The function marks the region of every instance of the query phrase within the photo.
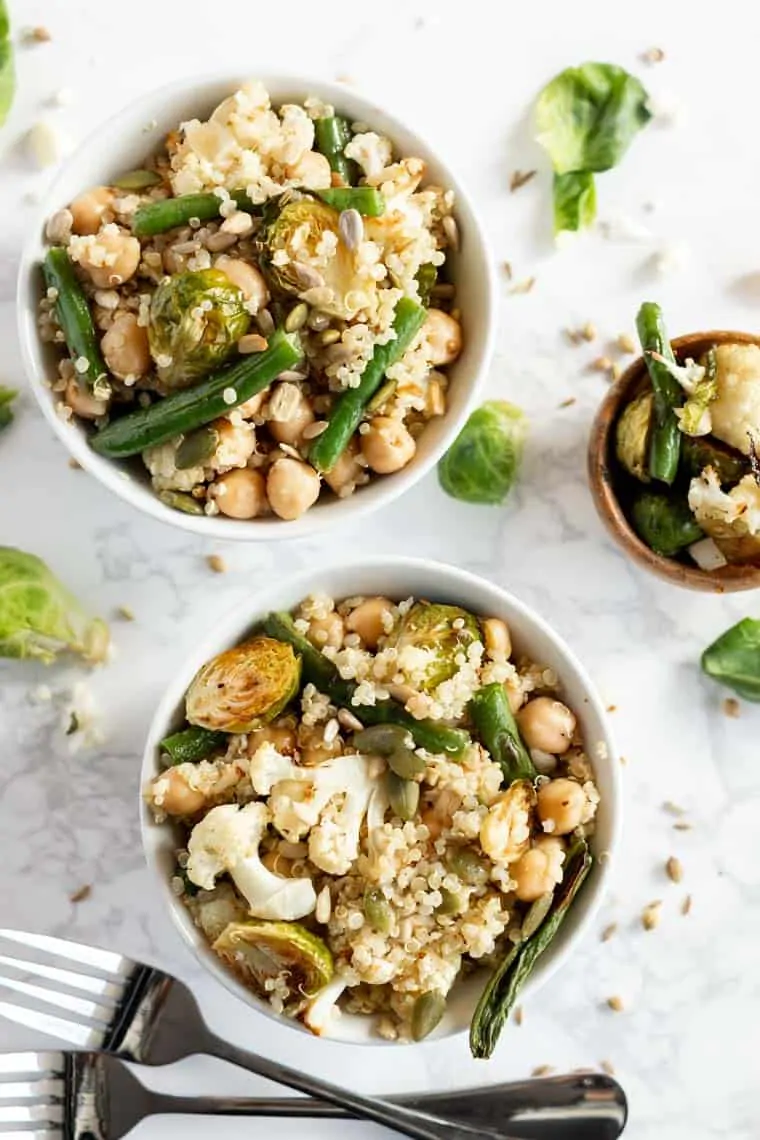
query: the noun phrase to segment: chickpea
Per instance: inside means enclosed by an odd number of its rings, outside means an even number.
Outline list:
[[[123,284],[133,276],[140,262],[141,249],[139,240],[114,226],[101,231],[93,241],[78,252],[75,258],[90,277],[96,287],[100,289],[106,289]]]
[[[238,468],[221,475],[212,485],[214,499],[221,514],[233,519],[251,519],[263,514],[267,506],[266,486],[264,478],[260,472],[245,468]]]
[[[280,518],[287,520],[295,520],[308,510],[318,499],[320,491],[320,481],[317,472],[307,464],[289,457],[284,457],[276,460],[269,470],[266,485],[267,496],[272,509]]]
[[[345,450],[340,455],[330,471],[324,474],[324,480],[334,493],[339,494],[343,489],[356,482],[357,478],[363,473],[363,469],[357,458],[359,448],[353,439]]]
[[[285,166],[285,174],[288,179],[295,180],[309,189],[315,190],[326,189],[331,186],[331,170],[329,162],[325,156],[315,151],[307,151],[299,158],[298,162]]]
[[[389,474],[406,466],[414,456],[416,449],[416,442],[401,421],[383,416],[373,417],[370,422],[368,431],[361,435],[361,447],[364,458],[371,469],[379,474]]]
[[[170,768],[159,778],[162,789],[162,802],[159,806],[169,815],[176,816],[192,816],[202,809],[206,803],[206,797],[203,792],[190,786],[184,775],[177,767]]]
[[[326,646],[337,649],[341,647],[345,631],[343,620],[337,612],[333,612],[322,618],[314,618],[310,620],[307,636],[314,646],[321,649]]]
[[[387,631],[383,619],[392,614],[393,604],[389,599],[379,596],[367,599],[356,607],[348,616],[346,624],[350,631],[358,634],[366,648],[373,650],[377,648],[379,641]]]
[[[101,347],[105,361],[110,371],[120,379],[139,378],[149,370],[151,360],[148,341],[147,329],[138,324],[137,316],[130,312],[122,312],[117,315],[101,341]]]
[[[243,293],[246,301],[250,302],[250,310],[254,313],[265,307],[269,300],[269,292],[264,278],[260,270],[253,265],[238,258],[232,258],[226,255],[222,255],[214,262],[214,267],[224,273]]]
[[[518,899],[524,902],[532,902],[548,892],[552,892],[562,878],[562,867],[565,855],[564,845],[561,839],[551,836],[545,836],[537,839],[533,846],[511,866],[510,875],[515,883],[515,892]]]
[[[462,349],[462,332],[460,323],[451,316],[439,309],[430,308],[423,329],[423,333],[429,349],[428,358],[432,365],[437,366],[450,364],[457,359]]]
[[[549,697],[539,697],[529,701],[519,713],[517,718],[519,727],[524,740],[529,749],[535,748],[554,755],[560,755],[567,751],[570,746],[576,726],[576,718],[569,708],[561,702]]]
[[[104,185],[87,191],[78,197],[70,204],[69,209],[72,216],[72,229],[74,233],[81,235],[92,235],[98,232],[103,222],[110,221],[112,216],[110,210],[114,197],[112,190]]]
[[[65,391],[64,398],[65,402],[77,416],[87,419],[97,419],[106,413],[108,405],[106,401],[97,398],[88,390],[86,386],[74,377],[68,381]]]
[[[483,632],[485,647],[489,657],[494,660],[508,660],[511,655],[512,648],[509,630],[505,622],[497,618],[488,618],[481,623]]]
[[[271,743],[279,753],[292,756],[296,749],[296,735],[294,727],[291,723],[285,722],[280,724],[270,724],[250,731],[247,736],[247,749],[249,757],[254,755],[260,746],[265,743]]]
[[[571,832],[582,823],[587,804],[586,796],[581,785],[577,781],[562,777],[551,781],[543,785],[539,790],[537,798],[538,815],[542,823],[548,822],[553,825],[550,832],[554,835],[563,835]]]
[[[276,414],[266,423],[272,437],[278,442],[296,446],[300,443],[303,431],[315,418],[309,401],[297,385],[287,382],[275,386],[270,401],[270,406]],[[281,408],[289,413],[285,419],[276,418]]]

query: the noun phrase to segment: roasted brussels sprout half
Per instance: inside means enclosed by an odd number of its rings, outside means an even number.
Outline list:
[[[682,442],[681,458],[684,471],[691,476],[698,476],[708,467],[713,467],[722,485],[733,485],[743,478],[750,470],[750,463],[742,454],[711,436],[685,437]]]
[[[412,687],[425,691],[430,691],[454,675],[459,667],[457,657],[475,641],[480,639],[480,628],[475,617],[462,608],[451,605],[423,602],[417,602],[400,619],[389,636],[388,645],[394,647],[399,655],[399,669],[407,678]],[[418,654],[403,653],[411,648],[422,652]]]
[[[209,269],[175,274],[164,279],[158,286],[152,298],[148,331],[150,351],[163,385],[170,390],[183,388],[191,385],[225,362],[235,351],[237,341],[247,331],[251,318],[245,307],[243,292],[220,270]]]
[[[213,944],[213,950],[238,976],[247,987],[263,995],[265,981],[285,976],[292,997],[297,1000],[314,995],[332,979],[334,968],[332,954],[322,939],[295,922],[249,922],[231,922]]]
[[[648,457],[653,415],[654,393],[650,390],[640,395],[626,406],[617,422],[616,431],[616,455],[622,466],[633,476],[640,481],[646,483],[650,481],[648,469]]]
[[[642,493],[633,503],[631,516],[634,528],[643,542],[659,555],[669,557],[677,555],[681,550],[702,538],[704,533],[686,502],[672,495],[647,491]]]
[[[298,691],[302,662],[290,645],[262,635],[217,655],[198,671],[186,694],[186,715],[189,723],[215,731],[234,733],[247,732],[272,720],[285,708]]]

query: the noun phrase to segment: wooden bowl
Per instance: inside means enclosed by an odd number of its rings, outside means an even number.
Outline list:
[[[615,456],[615,426],[623,408],[646,386],[648,375],[644,357],[638,357],[611,387],[601,404],[592,425],[588,449],[588,475],[593,499],[600,517],[608,532],[628,556],[650,572],[676,585],[696,590],[723,593],[760,588],[760,565],[753,563],[731,564],[711,572],[655,553],[638,537],[625,515],[618,498],[616,487],[619,471]],[[712,346],[725,343],[760,344],[760,336],[735,331],[707,331],[674,338],[671,343],[679,360],[689,357],[696,359]]]

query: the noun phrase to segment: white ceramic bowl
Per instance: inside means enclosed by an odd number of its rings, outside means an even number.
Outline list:
[[[428,165],[427,180],[455,191],[462,252],[452,256],[452,269],[458,285],[465,341],[464,351],[451,370],[450,404],[445,416],[432,420],[421,437],[414,460],[400,472],[376,479],[347,499],[324,498],[300,519],[289,523],[278,519],[240,521],[218,517],[193,517],[167,507],[153,494],[139,458],[127,464],[99,457],[88,445],[86,430],[78,423],[64,421],[57,415],[46,381],[56,375],[55,353],[37,335],[36,316],[42,285],[39,266],[45,251],[43,236],[45,220],[86,188],[108,181],[120,172],[139,166],[171,128],[195,116],[203,117],[250,76],[228,73],[214,76],[184,79],[141,97],[103,125],[69,159],[50,190],[27,240],[20,264],[17,298],[19,340],[29,381],[46,418],[59,438],[83,467],[124,500],[156,518],[213,539],[255,541],[291,538],[327,531],[391,502],[423,477],[452,442],[468,414],[487,369],[492,350],[496,318],[494,275],[484,236],[470,198],[460,182],[419,136],[397,119],[351,89],[316,79],[260,74],[276,105],[314,95],[333,105],[354,121],[366,121],[377,131],[390,137],[401,154],[420,156]]]
[[[502,617],[508,624],[517,650],[557,671],[566,701],[578,716],[589,752],[593,760],[601,799],[592,846],[597,857],[588,881],[550,949],[542,956],[521,997],[534,992],[571,954],[599,907],[613,863],[621,824],[621,790],[617,757],[602,704],[587,674],[570,649],[537,614],[504,590],[485,580],[442,563],[402,558],[378,558],[353,564],[313,569],[254,593],[247,604],[236,604],[235,611],[198,645],[163,695],[150,728],[142,766],[143,787],[160,771],[158,743],[184,722],[184,694],[197,669],[215,654],[242,641],[256,622],[271,610],[292,608],[310,593],[323,592],[337,599],[359,594],[383,594],[395,598],[413,596],[459,604],[478,614]],[[269,1005],[252,995],[217,959],[170,888],[176,844],[170,824],[156,825],[148,809],[143,807],[142,834],[146,859],[180,931],[206,969],[253,1010],[274,1016]],[[481,973],[454,989],[446,1016],[433,1036],[437,1039],[466,1030],[486,975]],[[332,1038],[356,1043],[383,1044],[371,1035],[370,1018],[345,1015],[336,1021]],[[305,1033],[297,1022],[277,1018]],[[254,1040],[258,1031],[254,1019],[250,1039]]]

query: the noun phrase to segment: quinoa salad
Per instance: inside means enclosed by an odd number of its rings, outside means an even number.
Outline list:
[[[556,933],[592,865],[589,845],[600,797],[575,713],[563,701],[557,674],[514,651],[506,622],[453,605],[412,598],[356,597],[339,600],[313,594],[290,613],[271,613],[253,628],[249,639],[204,663],[186,691],[183,723],[160,743],[158,773],[143,792],[157,825],[172,827],[175,866],[171,884],[212,950],[244,985],[282,1015],[299,1019],[315,1034],[329,1034],[341,1012],[372,1017],[374,1033],[387,1040],[421,1040],[437,1027],[453,987],[478,967],[485,967],[484,989],[471,1023],[471,1049],[475,1057],[488,1057],[522,985]]]
[[[92,449],[111,460],[141,460],[156,495],[169,507],[191,514],[251,520],[267,515],[294,521],[324,496],[346,498],[373,479],[398,471],[413,460],[420,435],[431,418],[446,414],[450,366],[462,350],[462,326],[449,261],[459,242],[452,190],[426,183],[425,162],[399,151],[368,123],[352,122],[316,98],[274,108],[262,83],[251,80],[224,100],[207,119],[179,123],[141,169],[115,172],[112,183],[88,188],[48,220],[38,323],[41,337],[59,351],[52,391],[61,417],[86,422]]]

